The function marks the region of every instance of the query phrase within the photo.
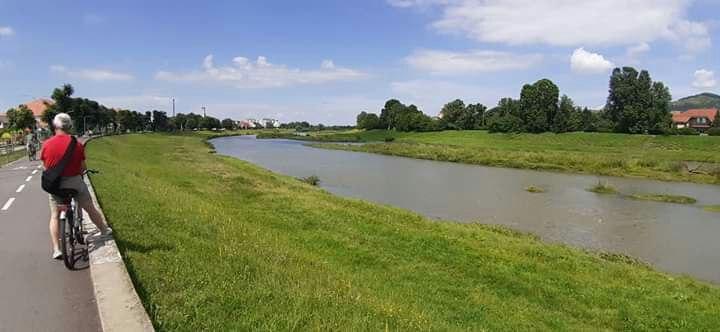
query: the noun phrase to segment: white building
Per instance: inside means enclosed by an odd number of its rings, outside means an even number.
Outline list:
[[[280,127],[280,123],[278,120],[269,118],[264,118],[262,121],[263,127],[268,128],[278,128]]]

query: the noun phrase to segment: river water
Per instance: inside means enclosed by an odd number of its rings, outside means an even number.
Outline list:
[[[431,218],[505,225],[521,231],[533,233],[547,241],[564,243],[574,246],[626,254],[647,262],[662,270],[677,274],[684,274],[720,284],[720,214],[704,211],[702,205],[720,204],[720,186],[664,182],[647,180],[557,173],[477,166],[362,153],[313,148],[293,140],[257,140],[251,136],[215,138],[213,143],[218,153],[242,159],[279,173],[296,177],[318,175],[323,188],[338,195],[363,199],[412,210]],[[647,192],[690,196],[699,200],[694,206],[631,200],[613,195],[599,195],[586,190],[600,180],[607,181],[624,194]],[[544,187],[546,193],[534,194],[524,191],[530,185]]]

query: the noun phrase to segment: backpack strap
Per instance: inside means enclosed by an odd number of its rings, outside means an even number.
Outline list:
[[[57,174],[61,174],[64,170],[69,162],[76,148],[77,142],[76,138],[73,136],[71,136],[71,140],[69,145],[65,152],[64,156],[55,168],[57,169]]]

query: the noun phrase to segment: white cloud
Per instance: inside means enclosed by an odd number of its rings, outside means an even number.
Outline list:
[[[324,60],[319,69],[310,70],[292,69],[282,65],[278,65],[268,62],[267,58],[259,56],[255,62],[243,57],[235,57],[232,61],[232,65],[219,67],[215,66],[212,55],[207,55],[203,61],[201,71],[195,71],[180,73],[165,71],[158,71],[155,76],[156,80],[173,81],[200,82],[219,82],[241,88],[269,88],[308,84],[319,84],[337,81],[345,81],[366,78],[367,74],[353,69],[338,67],[330,60]]]
[[[649,44],[645,42],[644,42],[628,47],[626,51],[626,57],[628,62],[635,63],[637,62],[639,57],[646,53],[650,51],[651,48]]]
[[[704,23],[686,21],[684,16],[692,0],[605,0],[601,1],[579,0],[451,0],[442,1],[402,0],[389,0],[390,4],[399,7],[425,6],[435,4],[442,9],[442,17],[431,24],[434,28],[442,32],[462,34],[482,42],[494,42],[514,45],[521,44],[545,44],[561,46],[600,45],[604,46],[619,45],[630,45],[662,39],[680,39],[683,35],[692,37],[685,47],[696,50],[704,47],[710,42],[707,28]]]
[[[577,73],[592,74],[596,74],[605,73],[612,69],[615,65],[600,54],[588,52],[583,48],[578,48],[573,53],[570,59],[571,67],[572,71]]]
[[[536,54],[516,54],[505,52],[483,50],[479,50],[464,52],[456,52],[436,50],[418,50],[405,59],[408,64],[417,69],[425,70],[437,74],[457,74],[477,72],[488,72],[525,69],[530,67],[538,63],[542,60],[542,55]]]
[[[679,20],[672,25],[669,30],[665,33],[665,37],[683,46],[686,50],[688,52],[692,54],[700,52],[710,47],[712,43],[707,25],[703,23],[684,20]]]
[[[713,88],[717,86],[717,81],[714,72],[709,70],[701,69],[694,72],[694,78],[693,87],[700,89],[709,89]]]
[[[104,69],[70,69],[60,65],[53,65],[49,67],[51,71],[56,73],[60,73],[72,78],[82,79],[94,81],[129,81],[135,78],[131,75],[126,73],[122,73]]]
[[[9,37],[14,35],[15,33],[14,29],[8,26],[0,26],[0,37]]]

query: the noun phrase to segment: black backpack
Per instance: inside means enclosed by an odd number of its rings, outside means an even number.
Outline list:
[[[77,142],[75,137],[71,135],[71,141],[63,157],[59,163],[52,168],[44,170],[42,174],[41,183],[42,189],[47,192],[54,195],[61,196],[65,193],[60,189],[61,173],[63,172],[76,148]]]

